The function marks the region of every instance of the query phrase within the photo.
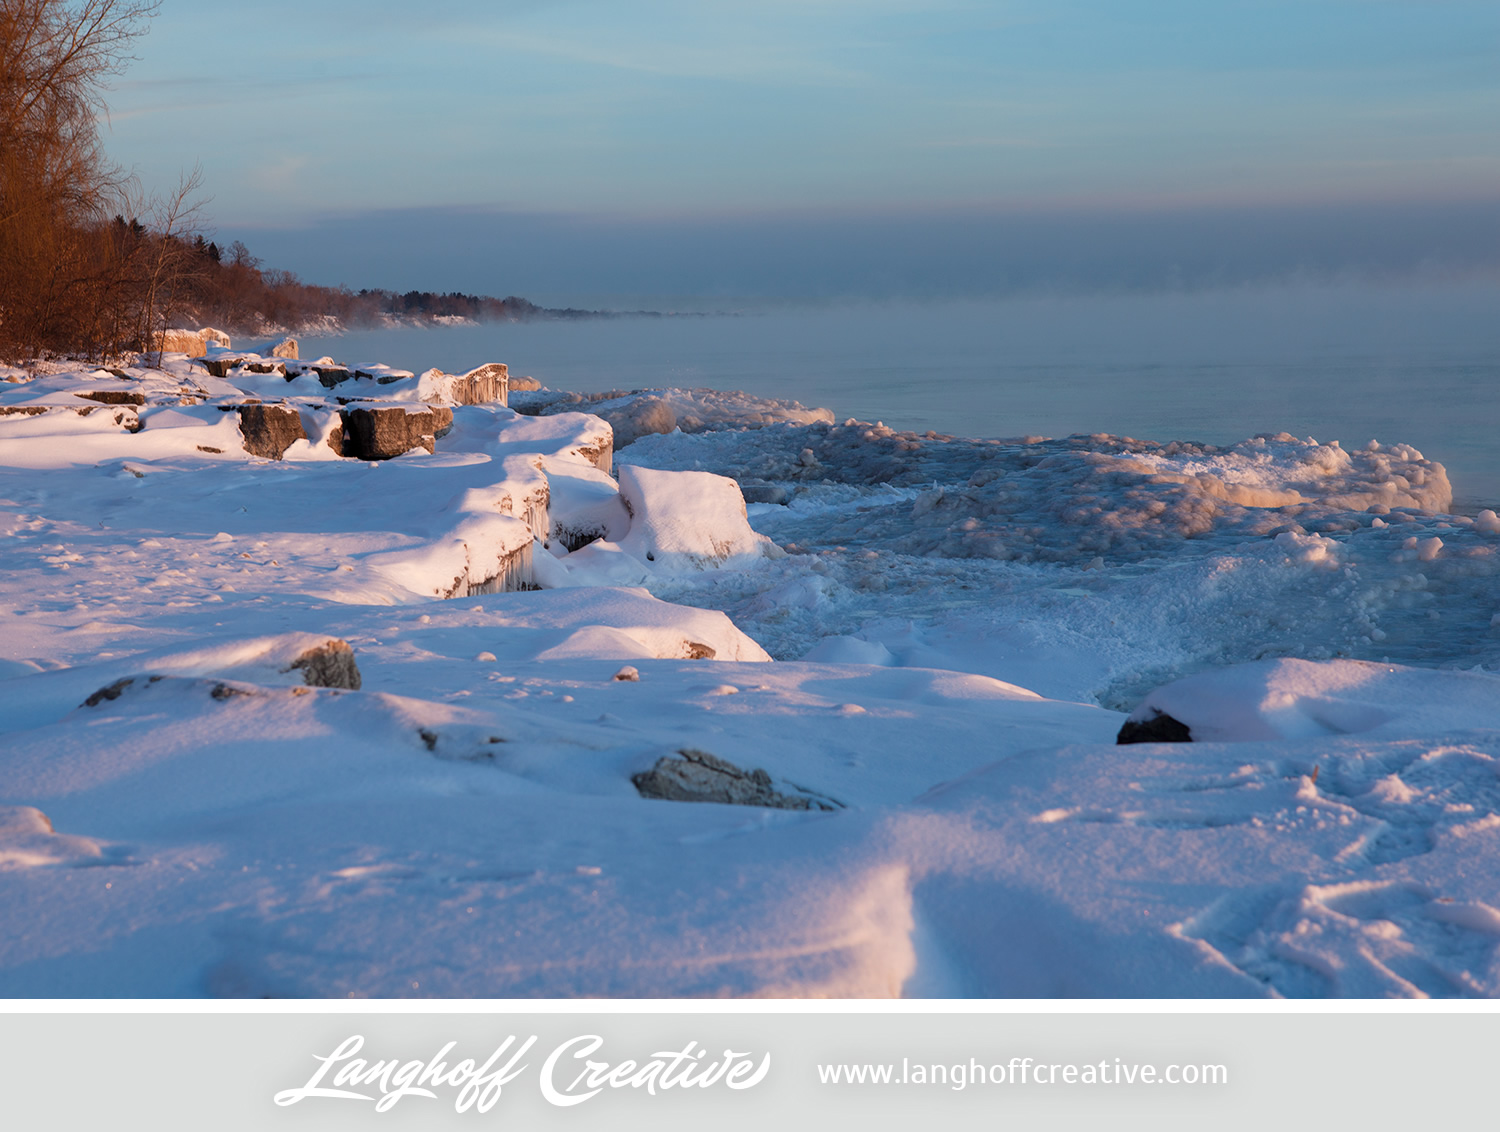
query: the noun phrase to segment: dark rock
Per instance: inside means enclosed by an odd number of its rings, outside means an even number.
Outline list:
[[[74,394],[75,396],[108,405],[125,405],[140,406],[145,404],[146,397],[144,393],[138,391],[120,390],[99,390]]]
[[[283,671],[288,672],[300,670],[305,685],[311,686],[360,690],[362,681],[352,648],[344,640],[330,638],[328,641],[303,653]]]
[[[47,406],[34,405],[30,406],[0,406],[0,416],[17,415],[31,416],[40,415],[49,411]]]
[[[294,406],[289,405],[245,403],[238,407],[244,449],[250,453],[267,459],[280,460],[294,441],[307,439],[299,412]]]
[[[82,706],[94,707],[105,701],[112,701],[118,699],[126,688],[134,682],[133,678],[126,677],[117,681],[92,693],[84,702]]]
[[[212,377],[223,378],[227,377],[231,370],[239,366],[244,359],[236,356],[230,357],[206,358],[200,362]]]
[[[1193,742],[1189,727],[1173,717],[1153,708],[1151,718],[1144,720],[1126,719],[1117,736],[1117,745],[1154,742]]]
[[[446,434],[452,427],[452,410],[444,407],[429,407],[413,411],[402,407],[360,408],[342,409],[342,455],[365,460],[391,459],[420,446],[430,453],[434,451],[436,438]]]
[[[678,757],[664,756],[648,771],[631,776],[639,795],[646,798],[692,802],[701,802],[783,809],[832,811],[843,808],[842,803],[806,792],[787,794],[776,791],[769,773],[761,769],[746,771],[709,753],[692,749],[683,749],[677,752]]]
[[[326,388],[331,388],[351,379],[351,374],[349,370],[343,367],[321,366],[314,366],[310,367],[317,375],[321,384]]]

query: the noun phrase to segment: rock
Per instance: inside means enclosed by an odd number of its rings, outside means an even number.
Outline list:
[[[204,352],[204,340],[201,333],[184,329],[168,329],[163,332],[161,339],[161,352],[182,353],[192,357],[201,356]]]
[[[342,455],[364,460],[381,460],[395,457],[419,447],[431,454],[435,449],[435,440],[451,430],[453,418],[451,409],[443,407],[426,407],[417,411],[398,406],[347,408],[342,411]]]
[[[478,367],[462,375],[451,375],[435,369],[429,370],[421,375],[418,386],[418,398],[431,403],[449,405],[507,404],[509,387],[508,368],[504,363],[490,363]]]
[[[517,378],[508,378],[508,387],[507,392],[520,391],[535,391],[542,388],[541,383],[533,377],[525,376]]]
[[[639,682],[640,678],[638,669],[633,666],[626,665],[616,672],[612,678],[614,681],[629,682]]]
[[[613,442],[612,429],[607,434],[598,436],[593,443],[581,445],[576,450],[580,456],[586,459],[596,467],[608,475],[612,474]]]
[[[357,690],[361,688],[362,681],[351,645],[340,639],[329,639],[326,643],[308,650],[295,659],[283,672],[300,671],[305,685],[310,686]]]
[[[334,421],[328,429],[325,442],[327,447],[337,455],[341,456],[345,455],[344,446],[344,428],[342,414],[336,414]]]
[[[299,412],[291,405],[246,403],[238,407],[240,428],[244,449],[251,454],[273,460],[280,460],[288,448],[297,440],[307,439]]]
[[[162,352],[182,353],[194,358],[202,357],[206,352],[208,345],[213,344],[228,349],[231,344],[229,336],[223,332],[212,328],[207,328],[197,331],[177,328],[165,330],[162,335],[160,348]]]
[[[699,750],[683,749],[677,752],[678,757],[663,756],[651,770],[631,777],[641,797],[666,800],[714,803],[794,810],[832,811],[843,808],[842,804],[832,799],[804,792],[785,794],[777,791],[769,774],[761,769],[746,771],[725,760]]]
[[[351,379],[351,374],[349,370],[343,367],[333,366],[315,366],[309,367],[317,375],[321,384],[326,388],[331,388]]]
[[[298,341],[293,337],[286,337],[277,342],[269,345],[260,352],[266,356],[294,360],[298,360]]]
[[[238,356],[221,356],[219,357],[201,359],[201,363],[211,376],[219,378],[224,378],[245,360]]]
[[[81,706],[95,707],[104,702],[118,699],[126,688],[134,682],[133,678],[126,677],[99,689],[87,697]]]
[[[87,392],[74,393],[75,396],[108,405],[124,405],[141,406],[145,404],[145,394],[139,391],[125,390],[112,390],[106,389]]]
[[[1189,727],[1170,715],[1153,708],[1151,717],[1143,720],[1126,719],[1117,736],[1117,745],[1154,742],[1193,742]]]

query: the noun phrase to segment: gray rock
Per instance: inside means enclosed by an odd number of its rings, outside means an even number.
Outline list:
[[[127,687],[134,683],[134,679],[127,677],[99,689],[87,697],[81,706],[95,707],[104,702],[118,699]]]
[[[351,645],[340,639],[330,639],[324,644],[308,650],[295,659],[283,672],[300,671],[305,685],[310,686],[357,690],[361,688],[362,681]]]
[[[243,439],[243,447],[247,452],[267,459],[280,460],[288,448],[297,440],[307,438],[299,412],[291,405],[245,403],[238,407],[240,429]]]
[[[201,363],[211,376],[224,378],[244,361],[242,357],[232,356],[228,357],[204,358]]]
[[[342,455],[364,460],[381,460],[395,457],[419,447],[431,453],[435,450],[435,440],[451,430],[453,419],[452,410],[444,407],[428,407],[414,411],[401,407],[353,407],[342,410]]]
[[[350,379],[352,375],[347,368],[334,366],[311,366],[311,370],[316,373],[321,384],[326,388],[332,388]]]
[[[686,748],[678,751],[676,756],[663,756],[651,770],[631,776],[639,795],[646,798],[690,802],[729,804],[804,811],[809,810],[832,811],[844,808],[840,802],[792,787],[799,792],[790,794],[777,791],[769,774],[762,769],[746,771],[727,761],[702,751]]]
[[[88,392],[74,393],[75,396],[107,405],[125,405],[140,406],[145,404],[145,394],[139,391],[123,390],[97,390]]]

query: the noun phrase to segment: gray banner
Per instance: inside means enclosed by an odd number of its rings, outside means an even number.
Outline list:
[[[940,1120],[944,1132],[998,1126],[1098,1129],[1210,1126],[1217,1130],[1315,1125],[1372,1128],[1422,1126],[1490,1107],[1497,1028],[1495,1013],[1402,1013],[1143,1014],[848,1014],[844,1013],[468,1014],[30,1014],[0,1014],[0,1062],[7,1082],[0,1113],[8,1127],[127,1127],[245,1129],[513,1127],[530,1129],[827,1128],[834,1122],[897,1128]]]

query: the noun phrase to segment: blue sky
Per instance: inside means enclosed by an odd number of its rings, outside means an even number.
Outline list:
[[[848,232],[937,223],[1015,226],[1034,216],[1140,217],[1168,214],[1337,216],[1341,206],[1381,215],[1355,259],[1390,259],[1379,241],[1424,214],[1500,202],[1500,3],[1459,0],[1017,0],[1013,2],[838,0],[607,3],[579,0],[329,2],[167,0],[113,96],[109,150],[151,185],[174,185],[181,170],[202,163],[215,227],[318,282],[365,283],[340,272],[374,272],[373,285],[442,286],[445,269],[463,289],[520,290],[472,278],[473,242],[449,234],[454,216],[475,218],[474,232],[528,233],[510,245],[522,281],[546,263],[547,232],[596,233],[637,255],[661,234],[714,232],[730,290],[737,247],[829,226]],[[435,236],[372,264],[383,231],[404,222]],[[909,248],[890,262],[895,277],[920,249]],[[1443,238],[1460,249],[1466,241],[1456,228]]]

